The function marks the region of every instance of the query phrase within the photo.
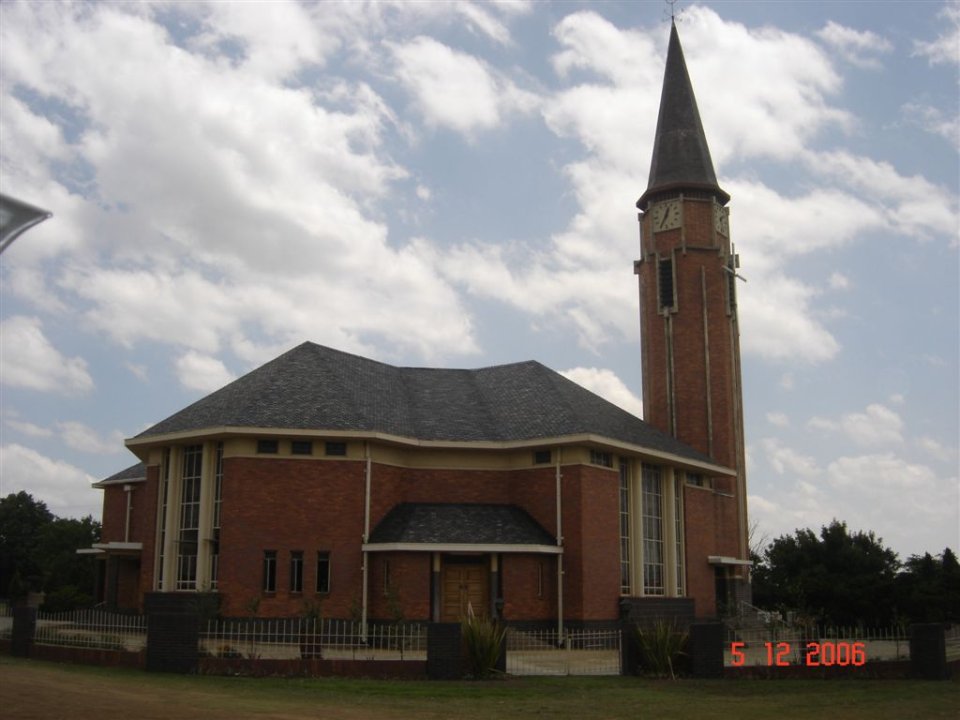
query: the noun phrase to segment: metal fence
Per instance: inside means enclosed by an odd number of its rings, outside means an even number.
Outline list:
[[[145,617],[141,615],[113,613],[98,609],[87,609],[58,613],[38,612],[36,626],[34,632],[34,642],[38,644],[86,648],[107,649],[137,652],[146,648],[147,640],[147,622]]]
[[[258,659],[320,659],[389,660],[426,660],[427,630],[426,625],[405,623],[368,624],[365,630],[360,622],[327,619],[286,618],[282,619],[222,619],[209,621],[201,631],[200,644],[201,653],[214,657]]]
[[[725,666],[761,666],[791,665],[832,666],[861,665],[869,661],[886,661],[909,660],[910,646],[907,628],[903,626],[879,628],[810,626],[787,626],[773,624],[766,627],[739,627],[728,625],[725,648]]]
[[[560,634],[555,630],[519,630],[511,628],[506,633],[506,672],[515,675],[620,675],[620,650],[621,630],[570,630]]]

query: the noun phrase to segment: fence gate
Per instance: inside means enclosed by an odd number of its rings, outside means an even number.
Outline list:
[[[621,671],[620,661],[621,657],[620,650],[621,634],[618,629],[593,631],[576,630],[565,631],[561,637],[556,630],[519,630],[511,628],[507,633],[506,669],[509,674],[518,675],[619,675]]]

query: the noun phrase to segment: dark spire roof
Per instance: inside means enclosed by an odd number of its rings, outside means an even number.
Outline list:
[[[696,190],[712,192],[722,204],[730,199],[718,184],[675,24],[671,28],[658,120],[647,189],[636,204],[641,209],[645,209],[651,195],[669,191]]]
[[[703,463],[716,464],[709,458],[537,362],[531,361],[471,370],[397,367],[306,342],[198,401],[137,435],[130,443],[135,445],[157,436],[219,428],[243,428],[380,433],[427,441],[522,441],[589,433]]]

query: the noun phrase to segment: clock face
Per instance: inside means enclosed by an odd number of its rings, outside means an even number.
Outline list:
[[[724,236],[729,238],[729,208],[714,205],[714,223],[716,232]]]
[[[680,226],[681,222],[681,204],[679,200],[671,200],[655,204],[650,210],[651,218],[652,232],[658,232],[674,229]]]

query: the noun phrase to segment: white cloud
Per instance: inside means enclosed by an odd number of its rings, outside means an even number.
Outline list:
[[[937,107],[916,102],[904,103],[901,109],[901,113],[908,123],[917,125],[927,132],[946,139],[955,150],[960,151],[960,118],[954,113],[945,113]]]
[[[537,103],[536,95],[520,89],[510,80],[499,75],[483,61],[471,55],[455,50],[432,38],[421,36],[408,43],[390,45],[396,65],[396,76],[413,95],[426,122],[430,125],[449,128],[470,137],[480,130],[488,130],[499,126],[507,115],[514,112],[528,112],[534,109]]]
[[[50,437],[54,434],[51,429],[39,426],[33,423],[17,419],[15,416],[4,417],[4,424],[16,431],[30,437],[40,438],[45,437]]]
[[[814,416],[808,423],[808,427],[829,432],[842,432],[852,441],[863,446],[878,446],[897,445],[903,443],[903,421],[897,413],[883,405],[875,403],[869,405],[863,413],[856,412],[843,415],[838,421]]]
[[[828,282],[830,288],[836,290],[846,290],[850,288],[850,281],[848,277],[842,273],[838,272],[833,272],[830,276]]]
[[[606,368],[579,367],[560,372],[560,374],[623,409],[638,417],[643,417],[643,410],[642,401],[635,395],[630,390],[614,372]]]
[[[366,28],[363,12],[378,16],[378,7],[283,5],[280,14],[301,24],[320,23],[319,30],[300,26],[287,37],[268,12],[249,6],[177,6],[172,12],[193,15],[176,31],[195,33],[174,46],[174,35],[130,6],[98,5],[82,12],[34,3],[4,10],[3,71],[17,76],[17,82],[71,108],[77,126],[65,152],[73,154],[90,175],[82,196],[66,191],[53,161],[41,162],[36,187],[55,188],[57,227],[72,228],[70,241],[43,247],[64,259],[55,275],[44,277],[37,269],[40,251],[20,252],[12,290],[24,301],[82,315],[87,325],[127,348],[146,339],[210,355],[229,345],[235,348],[286,346],[309,338],[363,353],[376,339],[426,358],[474,353],[477,348],[467,310],[451,288],[400,239],[387,237],[387,228],[373,207],[406,172],[384,150],[384,133],[398,122],[386,103],[367,84],[334,78],[309,87],[296,84],[297,72],[323,64],[342,42],[359,40]],[[27,166],[45,139],[62,137],[48,122],[18,105],[14,111],[23,142],[10,149],[14,167]]]
[[[71,448],[87,453],[103,455],[115,454],[125,450],[123,433],[114,430],[106,439],[102,439],[95,429],[79,421],[57,422],[57,427],[64,442]]]
[[[3,384],[46,392],[70,394],[83,394],[93,389],[93,381],[87,370],[87,362],[79,357],[66,358],[54,347],[43,333],[41,321],[36,317],[12,316],[0,322],[0,355],[2,359],[0,366],[0,380]]]
[[[784,412],[767,412],[766,417],[768,422],[776,427],[790,427],[790,422],[789,418]]]
[[[955,64],[960,65],[960,4],[955,0],[947,2],[938,13],[937,17],[943,19],[944,31],[933,41],[914,40],[914,54],[927,57],[930,65],[943,64]]]
[[[178,378],[183,386],[187,388],[207,392],[211,392],[225,385],[236,378],[219,359],[191,351],[179,357],[175,363]]]
[[[798,476],[802,478],[814,478],[820,474],[820,470],[814,457],[800,454],[792,449],[784,446],[778,440],[771,438],[765,438],[762,443],[768,461],[779,475],[785,475]]]
[[[880,61],[873,55],[890,52],[894,46],[886,39],[870,31],[859,31],[830,21],[816,34],[819,38],[848,61],[859,67],[865,68],[876,69],[880,67]]]
[[[29,448],[16,444],[0,445],[0,495],[5,495],[23,490],[45,503],[54,514],[64,517],[78,517],[90,514],[99,517],[103,502],[99,492],[89,486],[99,479],[68,463],[50,458]]]

